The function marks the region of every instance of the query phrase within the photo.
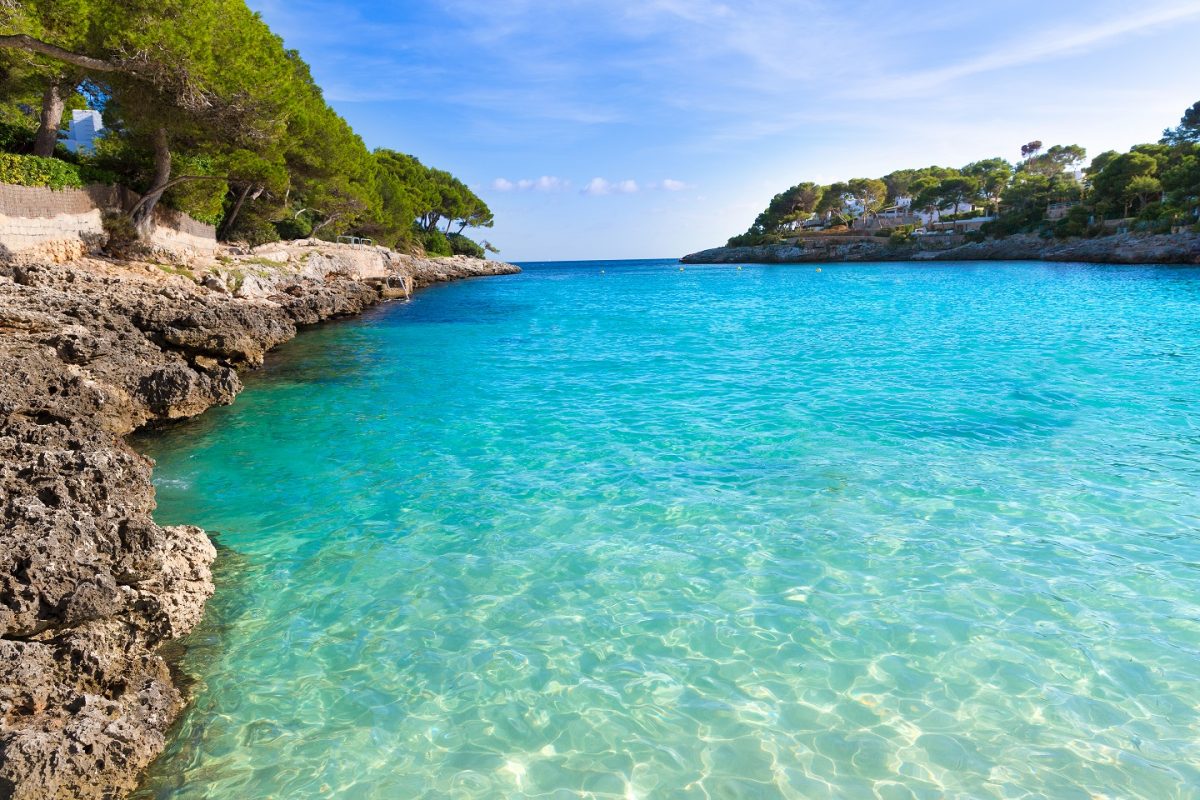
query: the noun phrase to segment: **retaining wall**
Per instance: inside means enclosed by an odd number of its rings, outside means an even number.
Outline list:
[[[69,260],[100,247],[106,239],[102,218],[106,211],[119,211],[131,209],[139,198],[137,194],[121,187],[94,185],[81,189],[54,190],[46,188],[0,184],[0,258],[23,256],[45,257],[57,261]],[[160,207],[156,211],[150,244],[182,256],[212,255],[216,249],[215,227],[199,222],[181,213]]]

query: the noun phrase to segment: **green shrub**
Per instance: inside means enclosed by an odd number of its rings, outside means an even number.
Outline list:
[[[1135,232],[1161,234],[1170,232],[1172,226],[1170,218],[1161,218],[1152,217],[1145,219],[1138,219],[1130,225],[1130,230]]]
[[[84,184],[78,166],[57,159],[7,153],[0,153],[0,182],[33,187],[46,187],[56,190],[71,188],[81,188]]]
[[[228,241],[242,242],[254,247],[264,244],[280,241],[280,235],[275,224],[264,213],[254,209],[244,208],[231,229],[223,232],[223,238]]]
[[[281,240],[308,239],[312,233],[312,223],[302,214],[298,217],[291,217],[276,221],[273,223]]]
[[[39,187],[46,187],[56,190],[71,188],[80,188],[90,183],[100,183],[111,184],[116,183],[116,176],[107,171],[88,164],[76,164],[55,158],[48,158],[8,153],[0,153],[0,183]]]
[[[102,221],[103,227],[108,237],[104,248],[109,254],[117,256],[125,254],[138,242],[139,238],[136,228],[131,218],[127,213],[111,211],[103,214]]]
[[[727,242],[727,247],[737,247],[766,245],[778,243],[784,238],[779,233],[758,233],[748,232],[730,238]]]
[[[77,168],[80,178],[85,185],[94,184],[115,185],[120,183],[119,177],[114,173],[106,169],[85,162],[79,164]]]
[[[1088,221],[1093,212],[1087,207],[1079,205],[1071,208],[1066,215],[1055,223],[1055,235],[1059,238],[1079,237],[1087,235],[1089,228]]]
[[[419,255],[423,249],[420,243],[420,235],[414,231],[408,231],[398,235],[389,245],[393,249],[399,252],[415,255]]]
[[[421,235],[421,243],[427,255],[432,256],[450,256],[454,254],[449,240],[442,232],[434,230],[435,231],[424,231]]]
[[[484,248],[473,240],[461,234],[450,234],[448,238],[453,254],[468,256],[481,259],[485,257]]]
[[[32,151],[35,143],[36,133],[34,129],[29,126],[6,121],[0,121],[0,150],[9,153],[28,153]]]

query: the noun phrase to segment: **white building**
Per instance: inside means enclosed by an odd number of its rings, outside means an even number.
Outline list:
[[[937,209],[921,209],[914,211],[912,207],[913,201],[912,196],[897,196],[896,204],[893,208],[896,215],[908,215],[919,219],[922,224],[929,224],[940,221],[942,217],[973,212],[976,207],[973,203],[959,203]]]
[[[96,138],[101,135],[104,129],[102,118],[100,112],[89,110],[74,110],[64,144],[71,153],[92,153],[95,147],[94,143]]]

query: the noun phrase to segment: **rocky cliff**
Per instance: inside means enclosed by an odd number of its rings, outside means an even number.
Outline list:
[[[152,464],[129,448],[122,437],[145,424],[196,415],[213,405],[230,403],[241,389],[237,370],[261,364],[267,351],[294,336],[298,326],[358,312],[380,300],[380,290],[365,281],[392,276],[400,285],[417,286],[439,281],[520,271],[508,265],[469,259],[417,259],[383,250],[309,242],[245,253],[232,252],[201,266],[81,260],[68,264],[11,263],[0,266],[0,611],[0,798],[16,800],[80,800],[121,797],[135,786],[139,773],[164,748],[166,732],[184,701],[158,648],[195,626],[213,589],[210,570],[216,552],[204,532],[192,526],[162,528],[153,521]]]
[[[963,245],[935,236],[904,244],[893,244],[883,238],[842,238],[830,236],[805,238],[792,243],[745,247],[727,247],[708,249],[681,258],[684,263],[804,263],[890,261],[1017,260],[1039,260],[1063,262],[1200,264],[1200,233],[1155,235],[1123,234],[1093,239],[1047,240],[1033,235],[1021,235]]]

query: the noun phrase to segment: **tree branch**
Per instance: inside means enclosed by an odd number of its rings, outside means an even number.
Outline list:
[[[206,180],[229,181],[228,176],[181,176],[168,181],[160,190],[149,192],[141,198],[129,213],[132,218],[152,197],[156,196],[161,197],[166,191],[175,186],[190,181],[201,181]]]
[[[149,51],[141,51],[131,55],[126,54],[115,60],[94,57],[68,50],[26,34],[0,35],[0,49],[14,49],[41,55],[94,72],[125,74],[146,82],[158,90],[172,93],[178,106],[190,112],[206,111],[214,107],[216,99],[191,76],[183,65],[176,63],[166,53],[159,53],[159,60],[154,59]],[[242,110],[240,100],[228,103],[220,110],[227,116],[236,117]]]
[[[0,48],[17,49],[48,56],[57,60],[97,72],[121,72],[126,70],[121,64],[107,60],[92,57],[66,50],[57,46],[25,34],[11,34],[9,35],[0,35]]]

